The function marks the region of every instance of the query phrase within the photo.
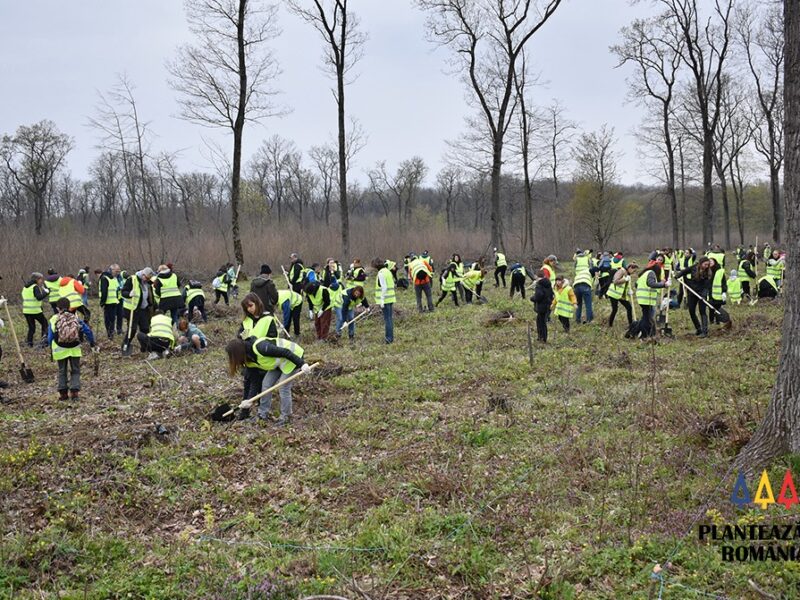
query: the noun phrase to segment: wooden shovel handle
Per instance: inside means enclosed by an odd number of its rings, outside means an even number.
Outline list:
[[[15,344],[19,359],[22,366],[25,367],[25,363],[18,340],[16,332],[12,322],[7,300],[4,305],[7,318],[12,334]]]
[[[242,401],[239,406],[239,408],[249,408],[253,406],[256,401],[281,388],[304,374],[302,371],[298,370],[298,372],[290,376],[284,380],[276,384],[247,400]],[[310,369],[312,370],[319,366],[319,362],[310,365]]]
[[[340,330],[343,330],[344,328],[349,326],[349,325],[354,323],[364,316],[369,314],[371,313],[371,309],[367,309],[367,310],[354,317],[353,319],[342,324]]]

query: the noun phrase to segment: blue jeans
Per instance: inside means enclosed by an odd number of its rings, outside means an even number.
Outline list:
[[[336,315],[336,325],[335,330],[337,335],[340,335],[342,326],[345,322],[350,321],[354,318],[354,312],[353,308],[348,308],[346,311],[340,307],[335,309]],[[348,325],[348,336],[350,339],[354,338],[355,330],[355,326],[353,322]]]
[[[593,319],[592,294],[592,290],[590,285],[585,283],[580,283],[575,285],[573,289],[577,300],[576,322],[580,323],[581,321],[583,305],[585,301],[586,309],[586,316],[587,322],[591,322]]]
[[[389,303],[383,305],[382,311],[385,327],[385,339],[386,343],[391,343],[394,341],[393,332],[393,303]]]

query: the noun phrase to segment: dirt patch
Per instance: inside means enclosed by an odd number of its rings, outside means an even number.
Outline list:
[[[515,318],[513,312],[509,311],[499,311],[501,312],[496,312],[489,315],[489,318],[484,321],[484,326],[491,327],[498,326],[507,325],[513,322]]]

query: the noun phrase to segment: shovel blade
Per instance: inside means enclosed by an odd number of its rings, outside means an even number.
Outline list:
[[[24,365],[20,369],[20,373],[21,377],[25,383],[33,383],[35,379],[34,375],[31,369]]]

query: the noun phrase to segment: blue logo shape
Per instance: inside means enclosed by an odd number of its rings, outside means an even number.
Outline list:
[[[744,472],[740,471],[737,478],[731,497],[731,502],[739,507],[744,507],[752,502],[752,499],[746,483]]]

